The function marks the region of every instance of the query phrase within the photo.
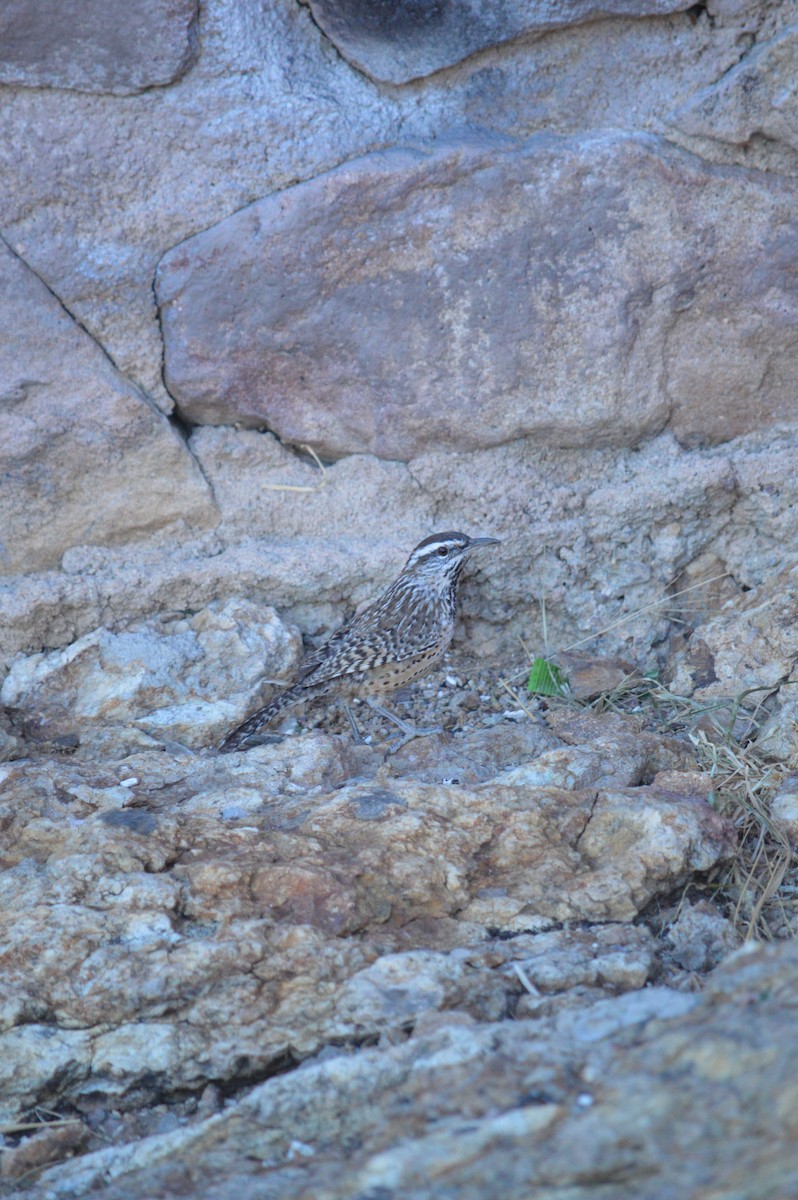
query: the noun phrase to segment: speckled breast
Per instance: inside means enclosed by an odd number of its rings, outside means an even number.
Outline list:
[[[441,659],[451,640],[451,636],[415,656],[396,662],[387,663],[369,670],[363,690],[368,694],[373,695],[388,693],[410,684],[427,673]]]

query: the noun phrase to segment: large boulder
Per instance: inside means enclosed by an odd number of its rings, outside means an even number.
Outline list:
[[[252,205],[171,250],[160,263],[157,284],[165,341],[166,382],[188,421],[270,428],[286,441],[311,444],[323,457],[365,452],[404,461],[431,447],[472,450],[524,437],[559,448],[633,444],[667,426],[684,442],[718,442],[795,416],[793,397],[798,386],[796,244],[792,235],[798,183],[711,166],[651,136],[604,133],[561,138],[540,134],[523,143],[498,139],[454,141],[419,150],[372,154]]]

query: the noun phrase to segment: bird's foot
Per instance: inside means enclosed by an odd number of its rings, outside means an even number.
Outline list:
[[[427,727],[416,727],[398,717],[388,709],[379,704],[371,698],[367,698],[367,702],[370,708],[399,728],[403,735],[390,744],[387,752],[392,755],[405,745],[416,738],[445,732],[441,726]]]
[[[407,731],[400,737],[390,743],[387,750],[387,754],[392,755],[416,738],[445,733],[444,728],[440,726],[426,727],[421,728],[407,725]]]

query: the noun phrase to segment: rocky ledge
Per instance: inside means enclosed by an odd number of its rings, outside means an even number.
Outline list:
[[[791,946],[742,954],[702,980],[738,943],[733,926],[705,900],[689,903],[678,890],[726,863],[736,850],[736,829],[713,810],[687,744],[645,731],[637,718],[561,708],[541,723],[515,711],[408,744],[397,754],[319,728],[225,756],[135,730],[100,726],[68,757],[45,747],[3,763],[2,984],[0,1055],[5,1187],[44,1196],[267,1194],[274,1197],[483,1196],[490,1176],[507,1196],[581,1194],[611,1179],[613,1196],[660,1196],[658,1173],[702,1139],[713,1180],[728,1177],[726,1142],[743,1106],[772,1099],[794,1033],[786,1011],[798,974],[798,956]],[[756,1087],[743,1095],[737,1084],[757,1055]],[[792,1105],[782,1105],[773,1137],[792,1120]],[[749,1166],[763,1149],[752,1133]]]

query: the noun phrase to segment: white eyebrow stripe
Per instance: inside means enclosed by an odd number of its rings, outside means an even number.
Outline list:
[[[450,547],[454,544],[450,541],[443,540],[428,544],[417,550],[414,557],[421,558],[437,552],[442,547]]]

